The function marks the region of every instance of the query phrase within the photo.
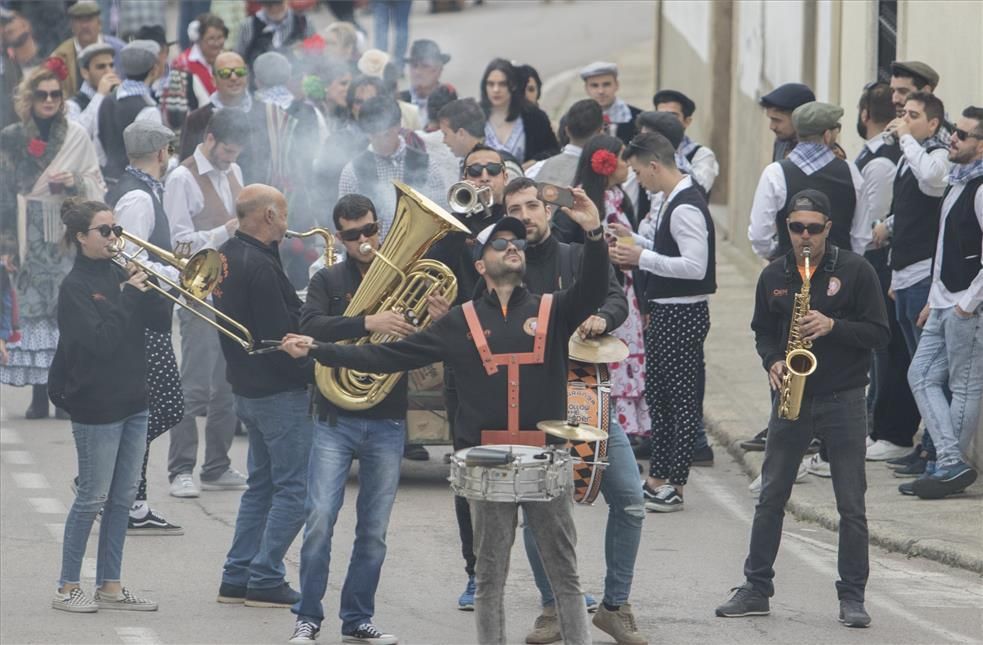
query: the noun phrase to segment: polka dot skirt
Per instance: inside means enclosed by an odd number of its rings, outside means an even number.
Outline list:
[[[138,491],[137,500],[146,500],[146,472],[149,455],[150,442],[174,426],[184,417],[184,402],[183,393],[170,333],[146,329],[145,334],[147,369],[148,402],[149,414],[147,443]]]

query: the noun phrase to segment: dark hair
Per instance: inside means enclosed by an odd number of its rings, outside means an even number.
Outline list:
[[[226,39],[229,35],[229,30],[222,18],[217,15],[210,13],[202,13],[196,19],[199,24],[199,39],[203,39],[208,29],[216,29],[222,32]]]
[[[357,89],[366,86],[371,86],[375,87],[377,91],[377,95],[381,96],[389,94],[383,81],[376,77],[361,75],[354,78],[349,86],[347,96],[347,104],[350,110],[354,102]]]
[[[500,162],[504,164],[505,158],[501,151],[481,143],[477,143],[462,159],[461,165],[462,177],[464,173],[464,170],[468,164],[468,158],[475,153],[481,151],[490,151],[498,155],[500,159]]]
[[[694,101],[680,91],[669,89],[658,91],[653,97],[653,106],[657,109],[659,104],[674,102],[679,104],[681,108],[684,118],[690,118],[695,112],[696,106]]]
[[[878,124],[885,124],[896,118],[896,110],[892,98],[892,91],[889,84],[882,82],[877,82],[866,87],[862,93],[858,106],[858,112],[866,109],[869,119]]]
[[[76,236],[79,233],[86,234],[95,215],[100,212],[107,211],[112,212],[112,208],[103,202],[92,200],[84,200],[79,197],[69,197],[62,204],[60,208],[60,216],[65,228],[63,239],[63,245],[67,248],[79,248],[79,243]]]
[[[636,125],[640,131],[644,127],[663,135],[676,149],[681,144],[685,135],[685,131],[682,125],[675,116],[665,112],[649,111],[645,111],[636,116]]]
[[[341,230],[341,219],[352,221],[356,220],[364,216],[367,212],[371,212],[373,216],[373,220],[378,220],[376,209],[372,201],[368,197],[355,193],[351,193],[340,198],[334,207],[332,215],[335,230]]]
[[[560,118],[557,125],[557,138],[558,144],[562,151],[570,142],[570,138],[566,127],[567,121],[567,114],[563,114]]]
[[[918,91],[910,94],[905,98],[905,103],[912,101],[917,101],[923,103],[925,115],[927,120],[937,119],[939,123],[938,129],[944,126],[945,120],[944,115],[945,115],[943,102],[934,94],[927,92]]]
[[[973,106],[969,106],[962,111],[962,116],[966,118],[976,120],[977,124],[972,133],[983,136],[983,108]]]
[[[441,110],[450,103],[458,99],[456,91],[452,86],[445,84],[440,84],[433,90],[427,99],[427,115],[428,123],[433,123],[438,121]]]
[[[243,110],[235,108],[224,108],[213,113],[209,120],[205,130],[205,137],[211,134],[218,143],[245,146],[250,142],[251,136],[248,117]]]
[[[666,137],[656,132],[649,132],[636,135],[625,148],[623,156],[626,161],[635,158],[647,163],[653,161],[668,167],[676,167],[675,160],[675,149]]]
[[[381,95],[369,99],[362,105],[357,121],[360,129],[367,134],[377,133],[400,124],[402,115],[398,104],[390,95]]]
[[[516,66],[518,86],[523,95],[530,79],[535,80],[537,88],[537,101],[541,96],[543,83],[537,70],[530,65],[526,64]]]
[[[534,180],[528,177],[522,176],[511,180],[506,186],[503,195],[503,205],[509,196],[523,190],[530,188],[536,188],[538,192],[538,183]]]
[[[901,65],[897,62],[892,62],[890,66],[890,72],[892,77],[903,78],[910,78],[916,89],[920,90],[925,87],[930,85],[929,80],[923,76],[917,74]]]
[[[486,117],[482,109],[473,98],[467,98],[452,101],[439,110],[438,117],[439,121],[447,120],[451,130],[455,132],[462,128],[470,135],[480,139],[484,138]]]
[[[515,121],[520,115],[521,110],[527,103],[518,84],[518,76],[515,68],[509,61],[502,58],[495,58],[489,63],[484,72],[481,79],[480,96],[480,104],[487,118],[492,108],[487,94],[486,83],[492,71],[500,71],[505,75],[510,94],[510,101],[506,121]]]
[[[592,155],[599,150],[607,150],[616,156],[620,154],[624,145],[622,141],[616,137],[605,134],[599,134],[590,138],[584,146],[578,164],[573,184],[581,186],[589,198],[594,202],[602,216],[605,211],[604,194],[607,189],[607,176],[598,174],[592,167]],[[624,195],[625,210],[629,210],[631,205],[627,195]]]
[[[570,138],[580,140],[586,139],[597,133],[603,126],[603,112],[598,103],[590,98],[577,101],[570,107],[565,116],[564,129],[568,130]]]

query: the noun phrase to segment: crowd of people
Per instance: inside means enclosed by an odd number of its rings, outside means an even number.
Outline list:
[[[445,403],[455,452],[491,442],[486,432],[530,433],[540,420],[566,418],[567,339],[613,335],[627,347],[627,358],[610,364],[610,418],[602,492],[608,506],[603,597],[583,593],[577,573],[571,498],[512,504],[454,498],[467,580],[457,609],[475,611],[480,643],[504,642],[503,590],[518,508],[525,514],[524,542],[543,605],[527,643],[591,642],[589,619],[621,645],[644,645],[629,599],[645,513],[682,511],[691,467],[714,464],[702,418],[710,298],[716,290],[716,236],[708,202],[721,166],[711,149],[687,136],[698,105],[680,89],[660,88],[645,111],[620,99],[618,65],[597,60],[580,69],[584,92],[555,125],[538,105],[543,83],[535,68],[498,57],[488,63],[471,98],[440,78],[453,56],[430,39],[408,40],[405,2],[375,1],[375,46],[370,49],[350,10],[319,33],[301,4],[284,0],[183,2],[180,52],[173,54],[160,4],[138,3],[148,14],[115,3],[109,28],[99,3],[82,0],[40,16],[28,2],[0,2],[3,49],[0,60],[0,383],[33,388],[26,419],[71,418],[79,465],[54,608],[74,612],[158,608],[120,584],[124,536],[183,534],[148,503],[146,470],[151,441],[169,431],[169,495],[189,499],[211,490],[244,490],[217,601],[294,609],[293,643],[315,642],[321,627],[333,532],[353,460],[359,460],[358,529],[340,604],[345,642],[397,643],[372,621],[401,458],[428,459],[426,449],[406,443],[407,378],[366,409],[347,409],[313,386],[314,363],[369,372],[400,372],[443,361]],[[978,475],[963,455],[977,425],[983,393],[983,108],[970,106],[949,115],[936,92],[940,75],[925,62],[894,62],[889,77],[862,88],[857,127],[865,143],[852,162],[837,141],[844,109],[821,101],[802,83],[783,84],[759,99],[775,139],[773,162],[763,169],[753,202],[747,237],[766,265],[759,278],[752,327],[774,402],[769,427],[741,447],[765,453],[744,581],[717,616],[768,614],[785,503],[795,482],[810,474],[831,478],[840,514],[840,621],[861,628],[871,621],[862,604],[868,573],[864,462],[883,461],[904,479],[899,493],[933,500],[962,492]],[[461,180],[490,193],[491,205],[460,215],[459,227],[429,250],[457,279],[456,299],[428,296],[426,330],[394,311],[344,315],[392,227],[399,200],[424,198],[450,211],[449,188]],[[220,258],[221,282],[208,297],[176,306],[181,362],[174,358],[169,293],[184,276],[168,257]],[[794,418],[780,410],[790,378],[785,352],[801,341],[816,357]],[[101,522],[95,594],[80,588],[82,557],[95,519]],[[283,556],[303,528],[299,591],[287,584]],[[234,469],[228,452],[237,431],[249,437],[247,474]],[[345,347],[335,343],[374,334],[403,339],[391,344]],[[330,245],[286,235],[316,227],[330,231]],[[542,188],[573,187],[563,207]],[[198,417],[204,417],[204,463],[198,463]],[[804,312],[793,306],[803,288],[812,295]],[[395,50],[388,52],[388,19],[396,23]],[[228,318],[240,322],[248,339],[229,330]],[[412,195],[396,194],[393,181],[410,186]],[[325,266],[322,252],[342,257]]]

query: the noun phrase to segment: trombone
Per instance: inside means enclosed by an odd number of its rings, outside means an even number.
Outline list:
[[[219,252],[213,249],[202,249],[188,258],[180,257],[122,230],[114,246],[114,260],[125,268],[127,264],[132,264],[140,270],[162,282],[185,298],[186,302],[171,294],[168,289],[148,281],[147,285],[178,305],[183,307],[217,329],[221,333],[238,343],[247,353],[253,349],[254,341],[249,329],[204,301],[222,280],[222,262]],[[124,249],[128,241],[149,254],[155,254],[161,261],[174,267],[179,271],[179,284],[135,258],[140,254],[127,254]],[[205,308],[224,324],[219,324],[190,304],[196,304]],[[224,325],[234,328],[239,334],[229,330]]]

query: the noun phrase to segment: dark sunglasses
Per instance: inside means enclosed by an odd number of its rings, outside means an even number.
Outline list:
[[[220,79],[225,80],[229,79],[234,74],[240,78],[246,77],[248,75],[248,71],[247,67],[236,67],[234,68],[223,68],[217,69],[215,73]]]
[[[810,235],[818,235],[824,232],[826,225],[817,223],[806,224],[799,222],[788,222],[788,228],[790,232],[800,235],[806,231],[810,232]]]
[[[112,233],[117,237],[121,237],[123,231],[123,227],[119,225],[112,225],[104,224],[99,226],[88,228],[87,231],[97,230],[103,238],[108,238]]]
[[[481,176],[483,171],[487,170],[489,176],[495,177],[502,173],[504,169],[504,164],[495,162],[482,164],[470,164],[465,169],[467,175],[472,178],[477,178]]]
[[[965,141],[969,138],[979,139],[983,139],[983,136],[978,135],[958,128],[954,128],[953,132],[960,141]]]
[[[495,251],[502,252],[506,250],[510,243],[518,251],[524,251],[527,245],[526,239],[516,239],[496,238],[487,244]]]
[[[352,242],[359,240],[363,235],[367,238],[371,237],[377,234],[379,230],[379,224],[374,222],[358,228],[339,231],[339,235],[342,240]]]
[[[42,90],[34,90],[33,95],[35,101],[44,102],[48,100],[49,98],[54,101],[61,100],[63,96],[62,90],[56,90],[49,92]]]

